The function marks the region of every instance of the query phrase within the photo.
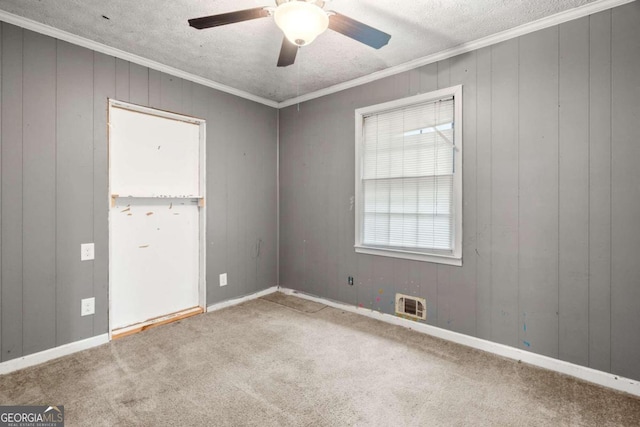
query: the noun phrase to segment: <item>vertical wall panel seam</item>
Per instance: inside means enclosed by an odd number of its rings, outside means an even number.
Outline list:
[[[306,141],[306,136],[304,122],[305,114],[306,110],[303,110],[302,115],[300,112],[299,103],[298,106],[298,117],[302,116],[303,125],[298,128],[302,135],[303,142],[304,140],[302,153],[304,166],[302,174],[303,178],[303,188],[305,193],[309,194],[310,170],[309,172],[310,166],[309,157],[313,158],[309,153],[311,150],[310,145],[311,143]],[[303,245],[303,288],[308,292],[307,280],[308,276],[307,271],[307,238],[310,234],[309,228],[310,220],[309,215],[302,215]],[[298,85],[300,78],[298,73]]]
[[[21,349],[20,354],[24,356],[24,340],[25,336],[24,319],[24,291],[25,287],[24,272],[24,237],[25,233],[24,228],[24,135],[25,131],[24,112],[24,52],[25,48],[24,41],[24,36],[25,30],[20,27],[21,43],[21,160],[21,167],[20,171],[21,181],[21,227],[20,231],[21,237],[21,255],[20,259],[21,265],[21,326]]]
[[[1,325],[2,321],[2,294],[3,290],[2,269],[2,214],[1,216],[2,208],[2,199],[1,195],[2,181],[2,175],[0,172],[0,362],[2,359],[1,351],[2,347],[2,329]],[[2,103],[3,88],[2,81],[2,63],[3,65],[2,56],[3,52],[2,45],[4,38],[4,23],[0,21],[0,166],[1,168],[2,152]]]
[[[55,39],[55,59],[56,63],[55,70],[55,99],[54,106],[55,110],[54,115],[55,119],[54,132],[55,132],[54,139],[55,143],[54,152],[54,189],[55,193],[54,202],[54,231],[55,229],[54,238],[55,239],[54,260],[55,302],[54,319],[56,327],[54,328],[55,346],[58,346],[58,262],[58,224],[57,219],[58,213],[58,199],[57,195],[58,173],[58,90],[58,50],[59,40]]]
[[[276,108],[276,286],[280,286],[280,110]]]
[[[92,295],[90,296],[94,298],[94,312],[92,316],[92,336],[95,335],[95,321],[96,317],[95,310],[95,203],[94,205],[95,197],[95,146],[95,98],[96,100],[95,91],[95,50],[92,53],[92,89],[91,93],[92,97],[92,103],[91,116],[92,124],[91,165],[92,170],[91,205],[91,212],[92,224],[91,231],[92,239],[91,241],[94,246],[94,259],[91,263],[92,271],[92,281],[91,285]]]
[[[92,235],[92,241],[95,249],[95,193],[95,140],[96,139],[95,132],[95,93],[96,89],[95,78],[95,60],[96,52],[92,50],[92,100],[93,107],[91,116],[92,118],[92,189],[92,227],[91,231]],[[95,261],[92,261],[92,296],[94,299],[94,307],[95,305]],[[95,312],[92,316],[92,336],[95,336]],[[95,250],[94,252],[94,259],[95,257]]]
[[[230,156],[229,152],[231,147],[225,147],[224,154],[226,158],[224,164],[224,204],[225,214],[224,223],[225,230],[224,234],[226,247],[224,251],[224,271],[229,272],[229,247],[232,245],[229,241],[229,156]],[[160,84],[160,105],[162,105],[162,81]],[[211,102],[206,102],[209,109],[211,108]],[[225,134],[227,131],[226,126],[225,128]],[[162,80],[162,75],[160,77]]]
[[[612,214],[613,208],[613,135],[612,131],[613,129],[613,12],[609,9],[609,33],[609,77],[610,81],[609,94],[610,99],[609,110],[610,119],[609,122],[609,148],[610,152],[609,179],[609,266],[609,355],[609,372],[612,368],[612,358],[613,354],[612,339],[612,334],[613,330],[612,325],[613,293],[613,284],[612,280],[613,276],[613,234],[613,218]]]
[[[107,209],[107,220],[108,224],[107,241],[107,254],[110,254],[111,236],[111,217],[110,206],[111,200],[110,159],[110,141],[107,136],[107,194],[109,202]],[[110,297],[111,289],[110,285],[111,281],[111,265],[109,261],[107,265],[107,306],[107,330],[111,340],[110,305]],[[114,99],[117,99],[117,58],[113,57],[113,90],[111,93]],[[111,129],[110,117],[108,115],[107,122],[107,126],[110,133]],[[107,106],[107,111],[109,111],[110,105],[109,103]],[[148,77],[147,79],[148,88],[150,79]],[[149,75],[149,70],[147,67],[147,72]],[[147,92],[151,92],[149,88]]]
[[[490,174],[489,179],[489,194],[490,198],[489,223],[489,244],[490,248],[489,261],[489,291],[490,295],[489,304],[489,338],[493,338],[493,256],[493,209],[493,137],[492,139],[493,131],[493,46],[489,50],[489,59],[490,73],[489,84],[490,86],[488,92],[490,96],[489,109],[489,146],[490,164],[488,169]]]
[[[478,182],[478,151],[477,147],[478,143],[478,93],[478,52],[476,51],[474,56],[475,64],[475,85],[476,89],[475,98],[475,154],[475,175],[474,179],[476,184],[475,193],[475,255],[474,254],[476,261],[474,266],[475,270],[474,274],[475,282],[475,323],[474,336],[478,337],[478,318],[479,314],[478,305],[479,294],[478,289],[478,266],[479,262],[478,247],[479,236],[478,219],[479,215],[478,208],[478,191],[479,187]],[[462,215],[464,212],[464,203],[463,206],[463,210]],[[464,174],[463,176],[463,184],[464,182]]]
[[[587,176],[587,263],[587,334],[587,366],[591,366],[591,340],[590,327],[591,299],[590,295],[591,285],[591,199],[591,127],[589,125],[587,135],[587,155],[588,159]],[[590,123],[591,116],[591,14],[587,22],[587,32],[588,36],[587,43],[587,79],[588,83],[587,98],[587,107],[588,111],[587,116]]]
[[[557,175],[558,179],[557,192],[557,214],[558,218],[557,225],[557,268],[556,272],[557,284],[557,317],[557,357],[561,359],[561,345],[560,341],[561,331],[560,326],[561,294],[560,290],[561,286],[560,273],[561,260],[560,253],[561,227],[561,201],[560,197],[561,179],[561,158],[560,153],[561,137],[560,133],[561,123],[561,91],[560,87],[561,73],[561,48],[560,25],[556,25],[557,47],[557,101],[556,105],[557,113]]]
[[[520,204],[521,200],[520,177],[521,172],[520,163],[520,105],[521,101],[520,94],[521,51],[521,41],[522,37],[518,37],[517,42],[517,93],[516,98],[518,102],[516,128],[517,126],[517,185],[517,238],[517,265],[516,284],[517,288],[516,311],[516,323],[515,321],[516,333],[517,347],[521,347],[519,338],[520,300],[520,259],[521,255],[520,246]]]
[[[439,301],[440,301],[439,295],[440,279],[439,281],[440,276],[439,274],[440,264],[436,264],[435,267],[436,294],[436,307],[437,307],[435,323],[439,326],[440,324],[439,320],[440,312],[440,305]],[[443,61],[437,61],[435,69],[436,73],[435,78],[435,85],[436,89],[440,89],[440,67]],[[379,136],[378,129],[376,130],[376,135]]]

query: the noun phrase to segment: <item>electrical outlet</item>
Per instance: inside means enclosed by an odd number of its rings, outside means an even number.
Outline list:
[[[220,287],[226,286],[227,284],[227,273],[224,273],[219,275],[219,283]]]
[[[94,314],[95,312],[95,297],[91,297],[91,298],[82,299],[81,302],[81,316],[85,316]]]
[[[353,286],[354,284],[354,278],[351,276],[349,276],[348,279],[348,285]]]
[[[84,243],[82,244],[81,245],[81,261],[90,260],[94,260],[95,254],[94,243]]]

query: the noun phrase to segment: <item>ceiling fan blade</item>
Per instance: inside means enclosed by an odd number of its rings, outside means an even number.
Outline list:
[[[285,37],[284,37],[277,65],[279,67],[284,67],[294,64],[295,60],[298,50],[298,46],[292,43]]]
[[[392,36],[372,27],[348,17],[332,11],[333,15],[329,15],[329,28],[344,35],[360,42],[376,49],[379,49],[387,44]]]
[[[203,29],[225,25],[269,16],[269,12],[263,7],[256,8],[248,9],[210,16],[191,19],[188,20],[190,26],[199,29]]]

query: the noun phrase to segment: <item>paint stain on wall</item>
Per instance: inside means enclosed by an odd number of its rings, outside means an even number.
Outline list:
[[[385,292],[384,291],[383,289],[379,289],[378,293],[381,295]]]
[[[380,303],[379,302],[381,301],[381,298],[380,297],[376,297],[376,302]]]
[[[122,213],[130,211],[130,207],[129,207],[125,208],[125,209],[121,211]]]
[[[153,215],[153,212],[147,212],[146,215],[148,216]]]
[[[148,248],[149,247],[148,243],[147,245],[140,245],[139,248]]]
[[[528,347],[531,347],[531,343],[527,341],[523,341],[523,344]]]

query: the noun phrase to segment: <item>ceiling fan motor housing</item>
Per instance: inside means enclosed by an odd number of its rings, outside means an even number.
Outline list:
[[[285,67],[294,63],[298,47],[308,45],[319,35],[329,29],[373,48],[379,49],[387,44],[391,37],[390,35],[353,19],[333,11],[324,11],[324,7],[330,0],[274,0],[276,6],[257,7],[190,19],[188,21],[190,26],[199,30],[222,26],[235,23],[269,17],[273,17],[276,23],[285,35],[278,60],[277,67]]]
[[[323,10],[319,3],[324,6],[324,1],[310,0],[295,0],[289,1],[281,0],[277,0],[278,5],[274,13],[274,19],[276,23],[290,42],[298,46],[303,46],[313,42],[318,35],[322,33],[328,28],[329,22],[329,18],[327,12]]]
[[[278,6],[285,3],[296,1],[303,1],[305,2],[314,4],[321,8],[323,8],[325,4],[325,0],[276,0],[276,5]]]

